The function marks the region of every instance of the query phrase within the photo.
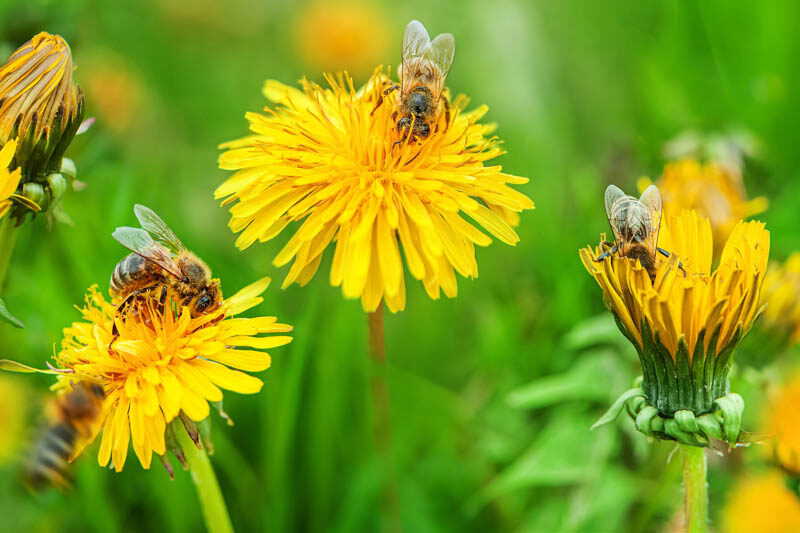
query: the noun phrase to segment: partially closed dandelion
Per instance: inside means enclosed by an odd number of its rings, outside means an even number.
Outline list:
[[[643,373],[640,384],[622,395],[595,426],[610,422],[626,407],[638,430],[650,437],[680,442],[683,457],[687,528],[691,531],[704,531],[707,518],[706,465],[703,450],[713,438],[725,440],[732,446],[750,440],[740,430],[744,402],[738,394],[730,392],[728,376],[735,350],[761,311],[760,297],[769,251],[769,233],[760,222],[741,222],[733,228],[716,269],[712,271],[713,240],[709,221],[692,211],[684,211],[676,216],[668,216],[662,225],[660,212],[635,220],[660,229],[652,245],[670,251],[669,258],[651,253],[655,263],[646,269],[641,259],[609,251],[607,245],[579,250],[584,266],[601,287],[606,305],[612,312],[619,328],[638,353]]]
[[[20,47],[0,68],[0,146],[15,138],[18,142],[12,167],[21,169],[22,176],[20,193],[43,210],[56,206],[75,175],[74,166],[70,161],[63,162],[64,153],[81,126],[84,114],[84,101],[82,92],[73,79],[74,66],[69,46],[62,37],[42,32]],[[23,205],[13,215],[19,220],[25,216],[27,206]]]

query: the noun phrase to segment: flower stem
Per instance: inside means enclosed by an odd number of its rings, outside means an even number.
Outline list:
[[[177,437],[186,457],[205,520],[209,533],[232,533],[233,529],[222,494],[208,456],[204,450],[199,450],[183,428],[181,424],[176,424]]]
[[[392,444],[392,437],[388,390],[386,376],[386,357],[384,333],[383,306],[382,302],[375,311],[367,313],[369,344],[369,354],[373,363],[373,370],[371,380],[371,398],[373,415],[374,435],[377,451],[380,459],[386,469],[386,474],[381,493],[381,502],[383,526],[384,531],[394,533],[402,531],[402,525],[394,466]]]
[[[679,445],[683,459],[683,476],[685,495],[685,521],[686,531],[690,533],[703,533],[707,532],[708,517],[707,512],[708,504],[705,448],[681,444]]]
[[[17,234],[17,230],[11,216],[6,215],[0,222],[0,294],[2,294],[3,287],[13,251]]]

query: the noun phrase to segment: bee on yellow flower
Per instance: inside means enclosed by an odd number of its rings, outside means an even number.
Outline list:
[[[398,96],[394,93],[383,96],[390,79],[379,67],[364,87],[357,91],[348,75],[326,76],[329,89],[303,79],[302,91],[271,80],[264,85],[264,95],[278,105],[264,114],[247,113],[253,135],[222,145],[227,150],[220,158],[220,168],[236,171],[214,194],[231,206],[230,228],[239,234],[236,244],[241,249],[273,239],[291,225],[296,231],[274,260],[276,267],[294,261],[282,285],[309,283],[318,269],[326,247],[335,247],[329,280],[349,298],[360,298],[365,311],[374,311],[383,299],[391,311],[403,310],[406,299],[404,261],[412,277],[421,280],[430,298],[438,299],[442,291],[449,297],[457,296],[456,272],[465,277],[478,277],[475,246],[488,246],[492,241],[490,235],[512,246],[520,239],[514,230],[520,211],[534,207],[530,199],[509,185],[524,184],[529,180],[502,172],[501,166],[486,164],[503,153],[496,138],[490,135],[495,126],[479,123],[487,107],[465,112],[466,98],[458,97],[452,103],[450,124],[421,142],[403,141],[393,119]]]
[[[633,389],[608,415],[613,418],[628,400],[634,402],[638,428],[647,434],[700,446],[707,445],[709,437],[723,438],[733,445],[739,441],[739,422],[722,423],[724,418],[740,420],[743,403],[738,395],[729,392],[728,375],[734,351],[761,311],[760,297],[769,253],[769,233],[761,222],[741,222],[735,226],[723,250],[716,270],[712,271],[713,240],[710,222],[693,211],[684,211],[678,215],[666,216],[656,245],[672,252],[669,257],[657,256],[654,269],[650,274],[637,258],[613,254],[597,262],[604,249],[587,247],[579,251],[583,264],[602,289],[605,302],[613,314],[621,331],[636,348],[642,364],[643,380],[640,388]],[[714,413],[723,411],[723,419]]]

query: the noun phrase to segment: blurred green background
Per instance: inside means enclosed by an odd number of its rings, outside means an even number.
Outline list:
[[[227,295],[267,273],[275,280],[257,314],[273,314],[295,326],[295,342],[275,350],[262,392],[255,396],[226,395],[226,409],[237,424],[230,428],[215,419],[215,466],[236,528],[241,531],[375,531],[382,470],[373,444],[365,320],[359,301],[347,301],[328,282],[325,266],[307,288],[278,288],[287,269],[276,269],[270,262],[289,235],[239,253],[224,210],[211,195],[228,174],[217,168],[218,144],[246,134],[245,111],[262,109],[261,83],[269,77],[289,83],[346,66],[362,83],[375,63],[398,65],[403,27],[417,17],[434,33],[455,34],[458,52],[448,85],[487,105],[509,152],[498,160],[508,172],[532,178],[521,189],[535,200],[538,209],[523,214],[516,249],[497,243],[478,251],[479,279],[459,281],[458,299],[430,301],[419,282],[409,282],[407,311],[385,317],[395,461],[404,529],[413,532],[466,531],[666,531],[680,507],[679,461],[668,462],[670,444],[648,444],[627,419],[590,433],[589,426],[636,375],[639,364],[604,310],[600,290],[582,268],[576,251],[606,230],[601,191],[612,182],[632,191],[637,177],[661,173],[664,143],[687,129],[711,133],[744,128],[761,141],[763,154],[744,171],[749,193],[770,198],[770,209],[762,216],[772,233],[772,257],[782,259],[800,243],[797,216],[800,200],[798,3],[792,0],[758,3],[721,0],[699,2],[466,0],[351,3],[145,0],[136,2],[1,0],[0,48],[4,57],[40,30],[61,34],[70,42],[94,127],[68,150],[88,188],[63,202],[75,226],[58,225],[48,232],[42,219],[23,227],[3,296],[9,308],[27,324],[24,331],[0,324],[0,355],[39,365],[52,354],[90,284],[105,286],[115,264],[126,252],[109,235],[116,226],[133,224],[132,205],[137,202],[153,207],[221,278]],[[0,513],[5,531],[201,531],[203,524],[189,475],[180,470],[172,483],[159,464],[144,472],[131,454],[121,475],[97,467],[95,446],[76,464],[77,490],[30,495],[20,484],[20,461],[37,425],[49,377],[10,376],[19,391],[2,399],[7,409],[24,412],[27,431],[17,437],[16,457],[0,466]],[[711,462],[711,513],[718,514],[733,474],[755,449]],[[750,426],[758,425],[759,386],[747,383]]]

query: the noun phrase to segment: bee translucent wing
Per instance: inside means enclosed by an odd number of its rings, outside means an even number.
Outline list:
[[[416,59],[422,56],[424,52],[428,49],[431,44],[430,38],[426,29],[419,20],[412,20],[406,27],[403,38],[402,55],[404,66]]]
[[[156,241],[175,252],[179,252],[187,249],[180,240],[169,227],[155,212],[143,205],[137,204],[134,207],[135,214],[140,223],[141,227]]]
[[[650,185],[640,196],[639,200],[647,209],[650,216],[650,230],[648,237],[651,252],[655,253],[657,245],[662,215],[662,198],[659,189],[654,185]]]
[[[173,261],[170,253],[167,249],[155,242],[149,233],[143,229],[127,227],[118,227],[111,235],[125,247],[135,253],[147,260],[153,262],[172,275],[179,278],[183,277],[178,267]]]
[[[621,189],[614,185],[609,185],[605,192],[605,206],[607,217],[616,241],[621,240],[621,234],[618,228],[621,221],[616,220],[614,213],[614,205],[618,200],[627,197]]]
[[[438,35],[432,42],[429,49],[427,50],[426,55],[439,69],[441,73],[441,83],[443,84],[451,69],[453,64],[455,51],[455,40],[453,35],[448,33]]]

